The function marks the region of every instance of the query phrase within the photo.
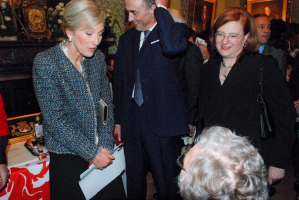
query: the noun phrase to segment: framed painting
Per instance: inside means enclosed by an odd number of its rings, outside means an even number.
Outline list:
[[[209,33],[209,30],[211,26],[211,24],[214,20],[216,12],[216,6],[217,0],[192,0],[190,1],[189,10],[188,23],[188,27],[192,28],[197,34],[201,35],[205,35]]]
[[[36,118],[37,116],[41,117],[41,113],[33,113],[35,114],[26,115],[17,117],[9,118],[7,120],[10,132],[10,138],[14,138],[24,136],[33,136],[34,134],[34,123],[36,122]]]
[[[276,19],[281,19],[285,21],[287,21],[287,0],[247,0],[247,9],[252,15],[259,14],[265,14],[271,19],[269,20]]]

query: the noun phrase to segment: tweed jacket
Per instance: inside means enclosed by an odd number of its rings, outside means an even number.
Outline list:
[[[44,118],[43,123],[46,147],[52,152],[60,154],[73,154],[78,155],[89,162],[93,160],[101,148],[112,150],[114,141],[113,136],[114,125],[112,100],[109,88],[108,78],[106,76],[106,67],[104,55],[99,50],[95,52],[94,56],[90,58],[86,58],[83,63],[86,71],[86,76],[85,80],[82,76],[72,64],[62,51],[59,45],[40,53],[35,57],[33,69],[33,79],[36,96]],[[100,98],[108,104],[108,124],[104,126],[98,116]]]
[[[259,149],[266,163],[272,166],[280,168],[285,168],[294,137],[294,127],[296,115],[292,97],[285,78],[278,68],[276,59],[269,56],[262,55],[257,53],[248,53],[241,59],[236,62],[231,70],[222,86],[219,79],[219,72],[222,59],[220,57],[212,59],[205,65],[203,70],[198,104],[199,108],[199,114],[198,119],[203,119],[204,126],[219,125],[229,128],[234,131],[239,135],[249,137],[255,147]],[[257,98],[260,91],[259,82],[260,69],[263,65],[263,97],[268,106],[276,127],[275,130],[275,137],[267,140],[261,140],[259,136],[260,134],[260,115],[259,106],[257,102]]]

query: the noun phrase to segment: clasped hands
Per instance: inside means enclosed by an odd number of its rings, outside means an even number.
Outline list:
[[[102,170],[103,169],[111,164],[112,164],[112,163],[115,158],[112,156],[110,151],[106,149],[104,149],[102,148],[93,161],[93,163],[96,167],[97,168]]]

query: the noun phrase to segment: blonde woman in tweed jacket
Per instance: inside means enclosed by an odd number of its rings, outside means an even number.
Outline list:
[[[34,85],[37,98],[44,117],[44,131],[46,146],[50,152],[50,179],[51,199],[85,199],[78,183],[80,174],[88,168],[88,163],[92,161],[98,169],[102,169],[112,163],[114,158],[110,153],[114,144],[113,133],[114,127],[113,108],[109,85],[106,75],[106,67],[104,55],[97,48],[102,39],[104,27],[105,14],[99,8],[93,0],[74,0],[67,4],[64,13],[63,26],[67,39],[56,46],[37,55],[34,61],[33,74]],[[109,186],[100,192],[95,199],[101,198],[106,199],[122,199],[124,196],[121,179],[118,178],[109,185],[113,185],[109,193]],[[100,99],[103,99],[108,105],[108,124],[104,126],[98,116]],[[115,192],[118,187],[122,192]]]

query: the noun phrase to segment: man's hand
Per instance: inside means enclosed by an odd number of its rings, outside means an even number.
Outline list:
[[[194,135],[195,131],[195,126],[189,124],[189,127],[190,131],[189,136],[192,137]]]
[[[114,138],[116,145],[120,144],[121,142],[121,126],[119,125],[115,125],[114,132]]]
[[[272,185],[272,183],[281,179],[285,176],[285,169],[278,168],[271,166],[269,168],[269,184]]]
[[[210,56],[207,46],[203,45],[204,44],[200,44],[200,49],[204,60],[208,60]]]
[[[168,4],[168,0],[157,0],[155,1],[157,6],[159,4],[165,6],[167,9]]]
[[[0,182],[0,190],[5,186],[8,180],[9,174],[7,168],[5,164],[0,164],[0,179],[1,177]]]

